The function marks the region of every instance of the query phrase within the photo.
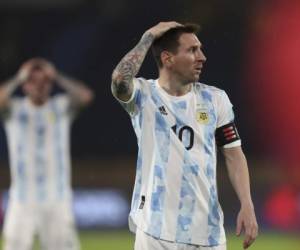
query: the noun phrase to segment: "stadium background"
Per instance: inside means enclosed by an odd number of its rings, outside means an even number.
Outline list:
[[[13,75],[24,60],[37,56],[45,57],[54,63],[59,70],[84,81],[95,91],[96,98],[91,107],[84,111],[74,125],[72,133],[73,183],[75,190],[74,210],[82,241],[83,250],[102,249],[132,249],[133,238],[127,231],[127,217],[135,170],[136,141],[128,117],[110,94],[110,73],[124,54],[135,45],[145,30],[162,20],[192,21],[202,25],[200,36],[207,59],[201,81],[225,89],[233,102],[240,134],[243,140],[243,148],[248,158],[252,181],[252,190],[261,234],[251,249],[275,249],[295,250],[300,249],[299,233],[300,229],[300,107],[300,72],[298,68],[300,61],[300,2],[296,0],[245,1],[231,0],[226,1],[210,0],[161,1],[83,0],[0,0],[0,82]],[[225,167],[220,157],[219,172],[219,186],[220,200],[225,213],[225,226],[233,233],[239,204],[227,178]],[[5,211],[9,174],[5,134],[1,127],[0,134],[0,183],[1,197],[0,222]],[[148,55],[139,75],[152,78],[157,76],[154,60]],[[229,249],[241,249],[241,239],[229,236]]]

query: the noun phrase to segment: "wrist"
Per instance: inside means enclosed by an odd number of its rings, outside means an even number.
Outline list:
[[[55,75],[55,78],[54,79],[57,84],[62,85],[68,78],[61,72],[57,71]]]
[[[155,35],[149,30],[147,31],[143,34],[143,35],[141,39],[141,41],[145,41],[144,40],[148,41],[152,43],[155,39]]]
[[[253,203],[251,199],[246,199],[248,200],[242,200],[241,203],[241,209],[246,208],[254,209],[254,207]]]
[[[12,78],[12,83],[16,85],[20,85],[28,79],[28,73],[24,71],[21,71]]]
[[[18,76],[20,75],[15,75],[8,83],[6,86],[6,90],[8,94],[9,95],[10,95],[21,85],[24,80],[23,80]]]

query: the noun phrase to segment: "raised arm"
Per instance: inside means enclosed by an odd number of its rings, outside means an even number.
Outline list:
[[[128,101],[133,93],[133,79],[138,72],[144,60],[146,55],[154,40],[161,36],[163,34],[170,29],[182,25],[176,22],[162,22],[157,25],[151,28],[145,32],[139,42],[130,52],[125,55],[114,70],[112,76],[112,91],[115,96],[119,99],[123,101]]]
[[[243,229],[245,233],[245,237],[243,245],[244,249],[248,248],[254,241],[257,236],[258,232],[258,227],[256,219],[255,214],[253,203],[251,198],[250,187],[249,175],[247,163],[246,159],[241,147],[239,145],[238,147],[226,148],[223,149],[223,153],[225,158],[226,165],[228,170],[229,177],[234,189],[237,194],[241,204],[241,208],[237,220],[237,225],[236,234],[240,235]]]
[[[46,72],[51,79],[55,80],[56,83],[64,90],[68,93],[71,98],[72,102],[73,103],[77,106],[85,106],[89,104],[93,99],[94,98],[94,94],[92,90],[85,84],[81,81],[77,80],[65,75],[62,73],[56,70],[55,66],[49,62],[45,60],[44,59],[43,65]]]
[[[16,89],[24,83],[28,78],[34,66],[34,62],[31,60],[29,60],[22,65],[16,75],[13,76],[13,77],[1,84],[0,89],[0,111],[3,111],[7,109],[12,95]]]
[[[64,89],[71,97],[74,103],[79,105],[80,106],[85,106],[89,104],[93,99],[94,95],[93,91],[89,88],[82,82],[69,77],[59,72],[57,75],[56,80],[58,85]]]

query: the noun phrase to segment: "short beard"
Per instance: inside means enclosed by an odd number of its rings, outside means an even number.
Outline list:
[[[200,77],[199,76],[197,77],[192,78],[185,80],[187,81],[183,81],[183,85],[187,85],[191,83],[194,83],[199,81]]]

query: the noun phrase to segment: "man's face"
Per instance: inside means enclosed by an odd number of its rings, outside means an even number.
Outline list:
[[[173,52],[171,58],[172,63],[169,68],[178,78],[180,80],[185,84],[198,81],[200,76],[203,65],[206,60],[206,58],[203,53],[201,49],[201,44],[196,35],[192,33],[184,33],[178,38],[179,45],[177,49],[177,53],[173,54]]]
[[[25,93],[34,103],[38,104],[42,104],[47,101],[48,98],[52,89],[52,80],[47,76],[43,70],[39,69],[32,71],[28,79],[24,84],[23,88]]]

